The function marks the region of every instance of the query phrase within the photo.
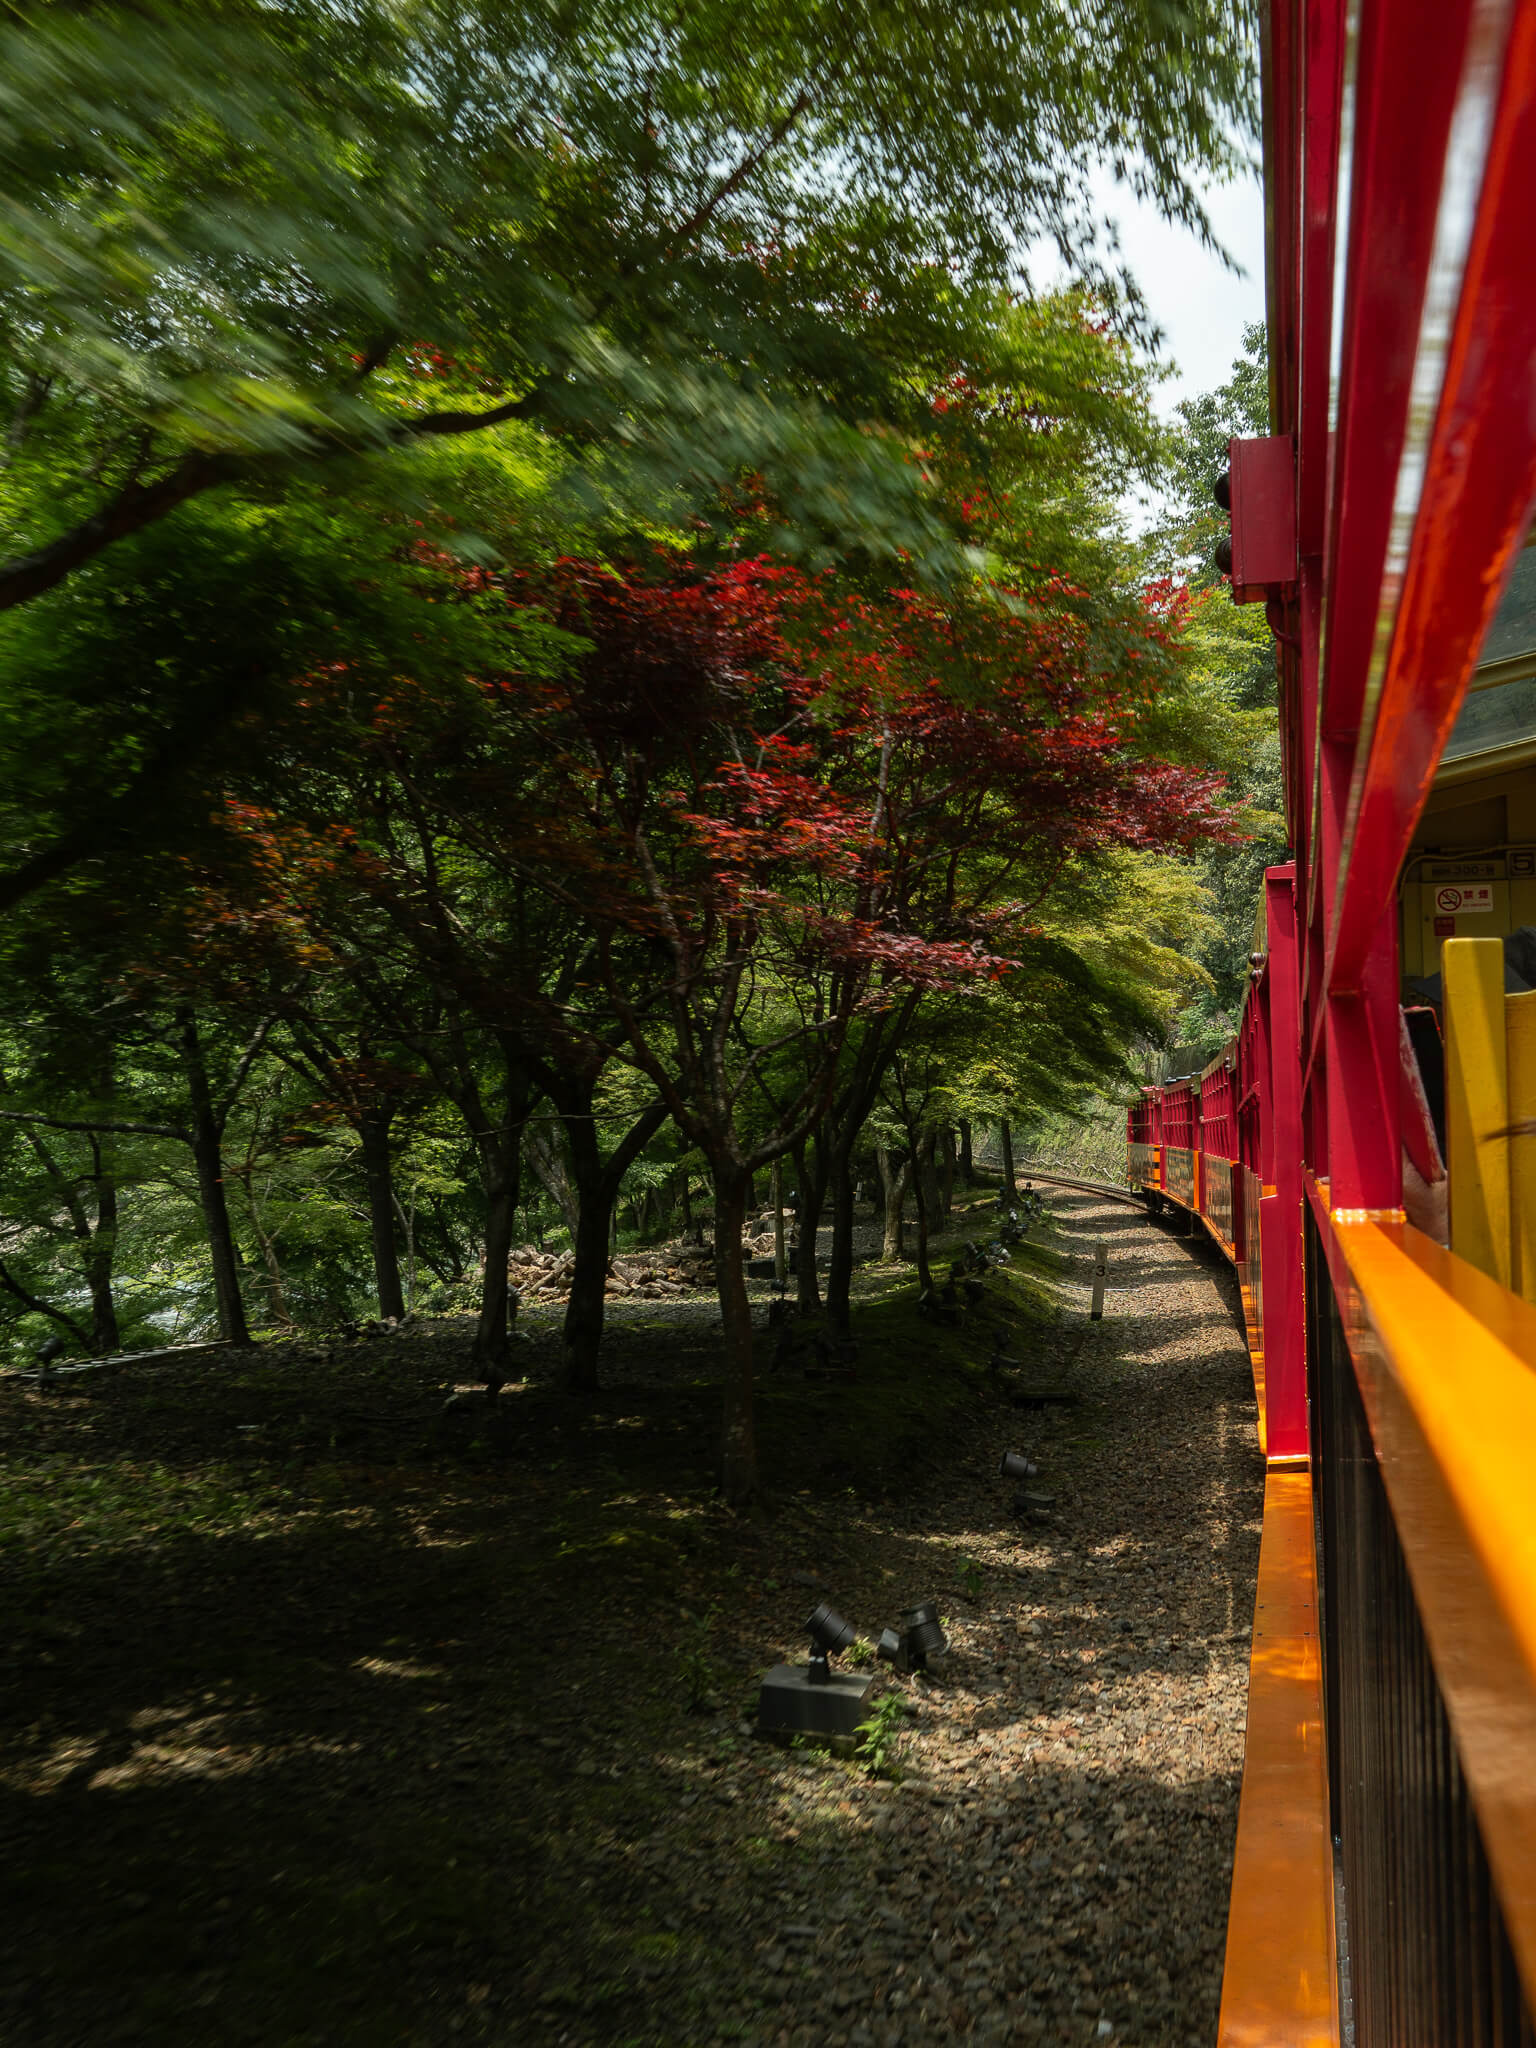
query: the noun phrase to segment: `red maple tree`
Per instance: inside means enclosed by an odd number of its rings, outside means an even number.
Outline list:
[[[1109,634],[1067,586],[943,601],[908,590],[866,592],[759,558],[704,565],[667,550],[622,566],[570,559],[497,579],[475,572],[461,590],[505,603],[505,660],[451,692],[405,678],[359,705],[343,664],[306,679],[296,716],[312,736],[304,771],[276,792],[231,803],[230,827],[260,849],[261,892],[306,944],[364,953],[387,928],[436,992],[440,1015],[473,1020],[513,1066],[591,1078],[614,1056],[641,1073],[709,1167],[715,1187],[715,1254],[726,1347],[725,1490],[740,1503],[756,1492],[751,1324],[739,1246],[752,1174],[798,1146],[831,1103],[854,1019],[891,1019],[890,1044],[925,992],[1008,974],[1064,866],[1108,847],[1185,848],[1234,830],[1218,778],[1137,753],[1137,722],[1160,688],[1177,622],[1163,602],[1133,606]]]

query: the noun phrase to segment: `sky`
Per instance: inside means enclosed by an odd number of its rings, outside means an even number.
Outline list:
[[[1262,192],[1256,178],[1208,191],[1205,203],[1218,239],[1246,274],[1235,275],[1183,228],[1167,223],[1150,207],[1138,204],[1128,192],[1107,182],[1100,203],[1119,226],[1125,265],[1138,280],[1156,322],[1165,332],[1164,358],[1178,365],[1178,374],[1159,387],[1158,410],[1166,415],[1180,399],[1224,383],[1240,350],[1243,326],[1264,319]]]
[[[1204,201],[1218,239],[1246,274],[1233,273],[1186,229],[1170,224],[1105,174],[1094,182],[1099,209],[1119,225],[1123,263],[1136,279],[1165,338],[1160,360],[1177,368],[1157,387],[1156,410],[1168,417],[1179,400],[1224,383],[1240,350],[1244,326],[1264,318],[1262,189],[1256,177],[1208,190]],[[1135,531],[1147,524],[1152,509],[1133,499],[1122,508]]]

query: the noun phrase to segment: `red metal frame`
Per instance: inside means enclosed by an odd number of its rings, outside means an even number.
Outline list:
[[[1536,269],[1529,252],[1536,177],[1536,0],[1269,0],[1263,12],[1265,189],[1271,436],[1242,446],[1263,463],[1294,450],[1295,573],[1281,550],[1234,595],[1266,594],[1277,639],[1286,809],[1296,862],[1265,874],[1264,941],[1232,1047],[1199,1080],[1166,1084],[1131,1113],[1137,1132],[1158,1134],[1159,1195],[1199,1214],[1238,1266],[1253,1357],[1263,1446],[1270,1463],[1306,1463],[1310,1436],[1304,1288],[1305,1199],[1310,1201],[1324,1260],[1311,1268],[1321,1302],[1333,1271],[1351,1350],[1368,1337],[1338,1265],[1401,1233],[1400,993],[1396,897],[1399,876],[1488,628],[1536,508]],[[1393,1371],[1418,1342],[1420,1386],[1449,1442],[1476,1318],[1456,1324],[1456,1375],[1446,1380],[1420,1326],[1470,1283],[1490,1334],[1506,1311],[1531,1314],[1445,1253],[1424,1258],[1415,1315],[1399,1316],[1390,1287],[1371,1298]],[[1496,1806],[1472,1774],[1532,2008],[1536,2006],[1536,1910],[1528,1875],[1511,1880]],[[1464,1543],[1443,1556],[1421,1542],[1417,1507],[1393,1499],[1421,1581],[1443,1569],[1449,1586],[1479,1591],[1501,1560]],[[1357,1357],[1375,1449],[1393,1487],[1391,1422]],[[1281,2037],[1252,2027],[1223,2003],[1223,2041]],[[1458,1682],[1484,1687],[1485,1668],[1458,1669],[1440,1672],[1455,1714]],[[1487,1473],[1474,1463],[1462,1477],[1480,1501]],[[1286,493],[1266,474],[1263,497],[1283,509]],[[1522,1578],[1514,1592],[1536,1615],[1536,1594]],[[1407,1268],[1376,1262],[1395,1288]],[[1240,492],[1234,465],[1234,567]],[[1427,1470],[1445,1447],[1426,1441]]]
[[[1402,1199],[1395,884],[1490,619],[1536,507],[1536,416],[1531,369],[1536,273],[1529,257],[1530,194],[1536,191],[1536,7],[1488,0],[1363,0],[1349,62],[1342,0],[1274,0],[1265,20],[1265,140],[1273,435],[1294,441],[1298,561],[1278,625],[1289,822],[1298,856],[1294,878],[1268,877],[1270,956],[1237,1038],[1233,1101],[1212,1069],[1195,1099],[1184,1082],[1160,1090],[1161,1192],[1204,1214],[1221,1159],[1256,1177],[1264,1293],[1262,1342],[1271,1455],[1300,1455],[1306,1442],[1295,1328],[1300,1309],[1299,1188],[1281,1184],[1305,1159],[1338,1213],[1395,1213]],[[1270,1124],[1268,1168],[1243,1158],[1237,1103],[1246,1098],[1249,1123]],[[1219,1234],[1243,1262],[1242,1172]],[[1343,175],[1348,179],[1342,302],[1336,303],[1334,243]],[[1269,1096],[1250,1092],[1267,1054]],[[1338,372],[1331,410],[1328,368],[1336,347]]]
[[[1308,1155],[1341,1207],[1395,1207],[1401,1181],[1391,1079],[1397,973],[1393,908],[1397,877],[1486,630],[1536,501],[1536,422],[1528,394],[1535,287],[1527,257],[1529,194],[1536,182],[1536,24],[1529,9],[1447,0],[1381,0],[1361,8],[1349,109],[1351,142],[1345,302],[1338,308],[1324,263],[1339,82],[1340,8],[1296,1],[1270,10],[1267,170],[1287,209],[1306,191],[1302,219],[1275,225],[1270,274],[1274,428],[1297,433],[1300,575],[1281,655],[1288,749],[1291,825],[1304,868]],[[1321,396],[1335,318],[1340,325],[1336,428],[1331,438]],[[1326,471],[1325,532],[1318,533],[1319,479]]]
[[[1258,1397],[1261,1445],[1272,1463],[1304,1460],[1308,1438],[1302,1320],[1302,1157],[1298,1091],[1299,1039],[1295,871],[1290,865],[1266,871],[1266,950],[1232,1045],[1195,1080],[1178,1080],[1148,1089],[1127,1113],[1132,1181],[1198,1217],[1239,1270]],[[1155,1173],[1145,1171],[1153,1147],[1158,1152]]]
[[[1423,485],[1374,724],[1363,734],[1344,829],[1346,855],[1328,941],[1330,988],[1358,987],[1377,926],[1392,905],[1399,871],[1482,642],[1531,519],[1536,493],[1536,410],[1531,397],[1531,341],[1536,299],[1530,256],[1531,196],[1536,190],[1536,14],[1520,9],[1510,35],[1456,316],[1448,344],[1439,406],[1425,460]]]

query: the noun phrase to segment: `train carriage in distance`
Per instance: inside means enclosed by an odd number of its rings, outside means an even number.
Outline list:
[[[1277,647],[1287,815],[1294,859],[1265,874],[1246,997],[1233,1041],[1201,1072],[1148,1088],[1128,1112],[1127,1177],[1156,1210],[1211,1237],[1237,1270],[1253,1367],[1266,1480],[1247,1738],[1220,2021],[1221,2048],[1350,2043],[1355,2048],[1530,2048],[1536,2011],[1536,546],[1536,1],[1269,0],[1262,17],[1271,433],[1230,445],[1231,596],[1265,606]]]

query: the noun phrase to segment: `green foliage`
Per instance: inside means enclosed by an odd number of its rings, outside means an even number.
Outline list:
[[[10,200],[0,244],[0,309],[13,440],[6,521],[17,543],[0,595],[25,602],[98,551],[97,512],[129,531],[209,488],[281,489],[306,467],[384,458],[419,441],[521,418],[579,448],[596,499],[630,461],[698,504],[746,469],[785,497],[795,539],[823,531],[877,551],[941,538],[902,452],[848,429],[871,419],[910,429],[936,364],[954,365],[977,306],[1017,283],[1015,251],[1044,236],[1069,255],[1106,304],[1135,297],[1102,258],[1100,232],[1081,199],[1090,165],[1103,158],[1140,194],[1203,232],[1198,179],[1231,168],[1254,118],[1254,16],[1195,0],[1174,11],[1115,0],[1072,11],[1038,0],[1008,10],[830,5],[658,8],[425,5],[150,1],[121,20],[108,10],[28,9],[0,35],[0,171]]]
[[[1211,925],[1194,950],[1206,978],[1179,1015],[1174,1042],[1161,1062],[1163,1072],[1197,1072],[1232,1034],[1243,998],[1263,870],[1286,859],[1288,852],[1277,723],[1277,675],[1274,646],[1262,605],[1236,606],[1212,562],[1214,548],[1228,522],[1211,495],[1211,486],[1226,464],[1228,439],[1269,432],[1269,386],[1265,330],[1256,324],[1244,331],[1243,349],[1226,384],[1178,406],[1167,514],[1143,543],[1149,560],[1164,570],[1187,573],[1196,591],[1185,636],[1189,658],[1183,681],[1193,716],[1186,729],[1208,743],[1219,734],[1232,789],[1248,806],[1246,843],[1201,851],[1194,865],[1209,898]]]
[[[710,1709],[722,1684],[722,1675],[712,1655],[714,1632],[718,1617],[716,1609],[691,1619],[675,1654],[677,1680],[686,1710],[691,1713],[701,1713]]]
[[[857,1728],[856,1756],[873,1776],[892,1775],[901,1748],[903,1724],[908,1714],[907,1702],[898,1691],[887,1691],[876,1700],[869,1715]]]

